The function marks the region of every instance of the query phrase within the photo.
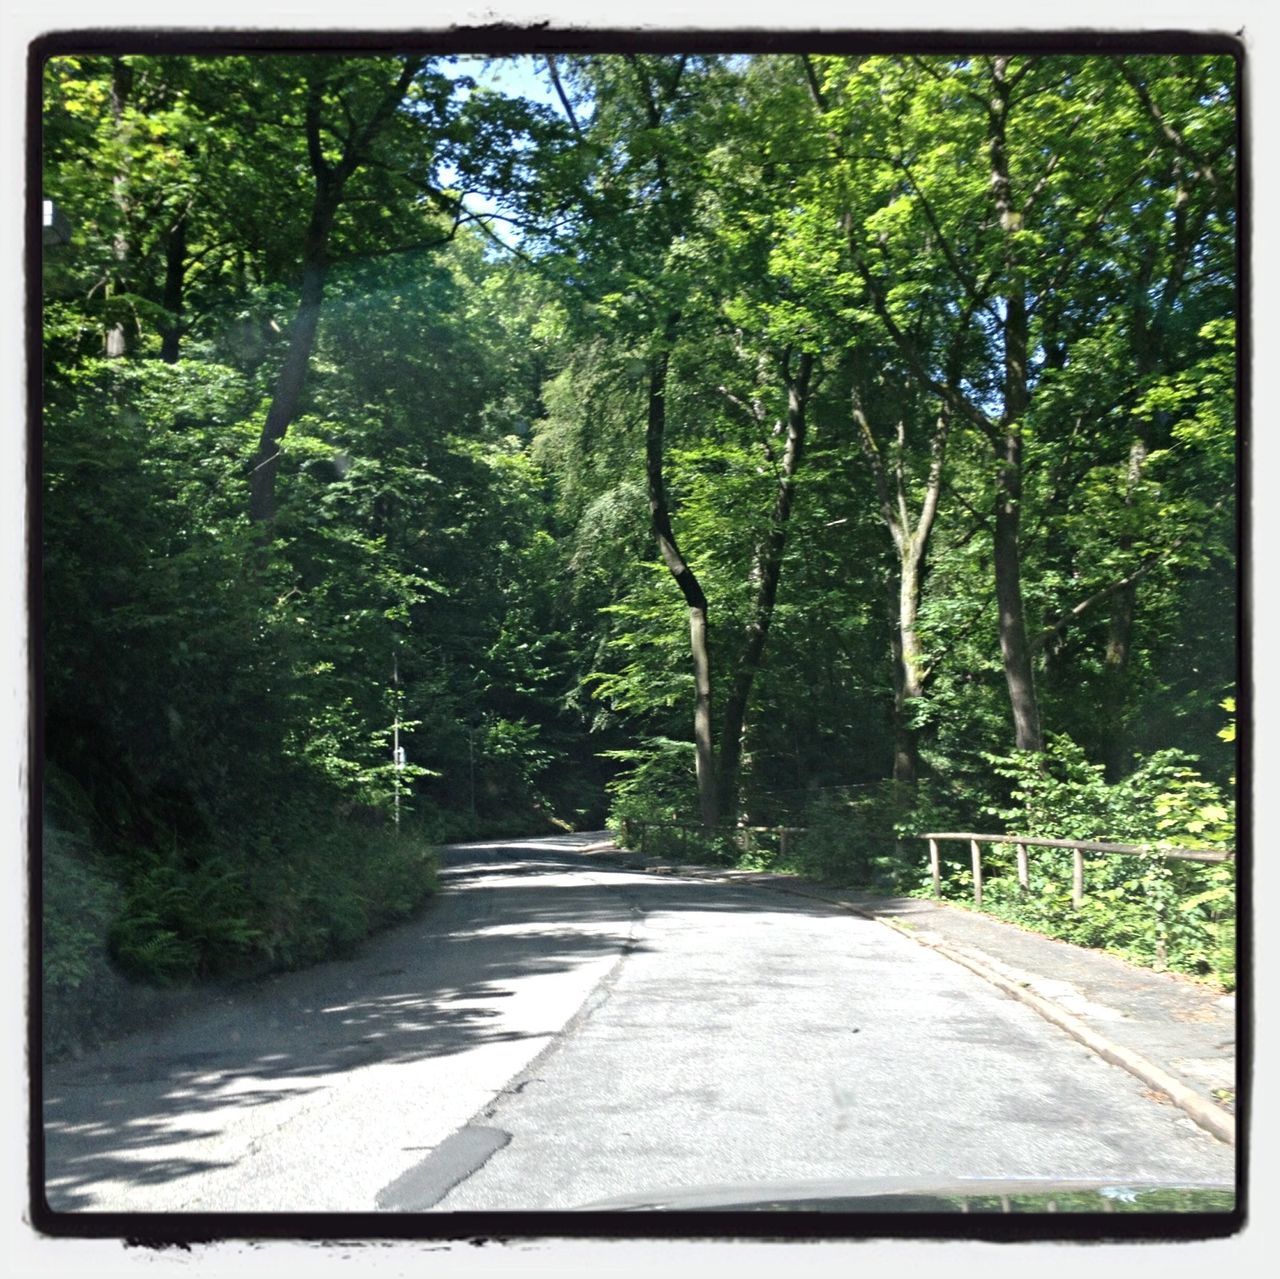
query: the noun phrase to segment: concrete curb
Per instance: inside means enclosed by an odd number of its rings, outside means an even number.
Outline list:
[[[1202,1097],[1184,1083],[1150,1060],[1104,1036],[1055,1002],[1000,974],[971,956],[961,953],[942,943],[931,941],[902,926],[871,911],[832,897],[774,881],[759,886],[829,904],[882,925],[966,968],[1007,994],[1023,1003],[1103,1059],[1126,1070],[1153,1089],[1165,1095],[1202,1129],[1229,1145],[1236,1143],[1236,1124],[1234,1115]],[[706,877],[732,883],[740,877],[713,871]]]
[[[1111,1040],[1053,1001],[998,973],[987,965],[942,943],[929,940],[892,920],[884,919],[873,912],[827,896],[797,888],[776,886],[781,891],[835,905],[849,912],[881,924],[963,966],[1012,997],[1027,1005],[1103,1059],[1128,1071],[1151,1088],[1164,1094],[1199,1126],[1223,1142],[1234,1146],[1236,1139],[1236,1123],[1233,1115],[1202,1097],[1184,1083],[1144,1056]]]
[[[1154,1089],[1163,1093],[1201,1127],[1227,1144],[1234,1145],[1236,1140],[1236,1117],[1202,1097],[1182,1082],[1145,1057],[1116,1043],[1093,1029],[1057,1004],[1000,975],[985,965],[942,944],[933,943],[917,937],[913,939],[968,969],[1028,1006],[1105,1060],[1126,1070]],[[910,937],[910,931],[889,925]]]

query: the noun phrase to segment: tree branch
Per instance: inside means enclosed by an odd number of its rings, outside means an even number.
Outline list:
[[[855,387],[851,394],[853,420],[858,428],[861,448],[869,463],[877,490],[882,520],[889,530],[896,549],[902,554],[906,532],[905,524],[899,520],[892,502],[884,460],[857,391]]]
[[[1188,144],[1183,136],[1174,128],[1151,95],[1145,83],[1123,60],[1120,65],[1121,73],[1164,136],[1172,144],[1179,155],[1190,159],[1196,165],[1196,175],[1203,174],[1211,184],[1216,186],[1217,178],[1209,164]]]
[[[991,306],[991,299],[984,291],[980,291],[976,281],[966,273],[957,254],[945,235],[931,205],[904,158],[899,157],[896,162],[918,197],[926,218],[940,245],[953,274],[966,291],[975,310],[983,310],[998,323],[1000,318]]]
[[[1056,621],[1030,640],[1030,647],[1033,654],[1041,649],[1070,623],[1076,620],[1091,608],[1114,593],[1135,584],[1175,553],[1188,539],[1191,535],[1189,530],[1160,551],[1149,556],[1132,572],[1102,587],[1059,616]],[[1211,508],[1214,512],[1220,509],[1223,503],[1221,499]]]
[[[558,71],[554,54],[547,54],[545,57],[551,80],[577,140],[581,143],[585,141],[585,136],[574,111],[571,103],[563,87]]]
[[[386,92],[365,124],[348,142],[344,148],[343,157],[337,169],[339,180],[345,182],[366,159],[366,154],[372,142],[386,121],[403,100],[411,84],[425,62],[424,58],[417,57],[407,59],[394,86]]]
[[[804,69],[809,90],[815,105],[820,112],[825,114],[828,109],[810,55],[803,53],[799,55]]]
[[[304,123],[310,164],[317,183],[322,189],[327,188],[333,171],[323,156],[320,115],[322,96],[321,86],[318,79],[312,79],[308,85]]]

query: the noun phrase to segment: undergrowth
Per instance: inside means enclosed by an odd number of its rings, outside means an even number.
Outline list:
[[[252,978],[346,954],[372,932],[410,916],[436,889],[436,860],[432,847],[416,834],[344,823],[320,824],[201,845],[173,843],[134,852],[126,862],[101,851],[85,833],[64,830],[46,818],[43,866],[43,993],[44,1051],[51,1058],[116,1034],[128,1008],[148,999],[147,991],[190,989],[202,983]]]

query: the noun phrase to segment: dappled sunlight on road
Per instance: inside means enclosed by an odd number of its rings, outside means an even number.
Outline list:
[[[580,836],[456,846],[443,850],[440,896],[416,919],[364,944],[355,957],[230,991],[202,991],[201,1005],[169,1026],[130,1037],[77,1063],[62,1063],[47,1071],[45,1106],[50,1201],[55,1210],[146,1206],[181,1207],[185,1200],[178,1182],[204,1185],[199,1174],[245,1175],[260,1150],[274,1147],[283,1131],[305,1131],[343,1092],[391,1086],[408,1088],[427,1115],[480,1104],[558,1033],[619,956],[646,951],[637,921],[675,915],[718,917],[738,912],[745,928],[764,927],[787,916],[831,914],[827,904],[707,880],[648,875],[630,868],[625,854],[582,855],[595,836]],[[476,1092],[477,1064],[494,1055],[486,1091]],[[142,1197],[134,1192],[171,1184],[174,1189]]]

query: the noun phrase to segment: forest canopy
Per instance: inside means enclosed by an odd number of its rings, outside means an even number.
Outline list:
[[[738,822],[810,829],[806,869],[899,890],[919,881],[924,830],[978,830],[1233,847],[1237,617],[1238,62],[1226,52],[560,54],[507,58],[410,55],[52,53],[43,64],[43,254],[42,531],[45,890],[46,1000],[69,997],[99,961],[156,981],[306,962],[415,907],[431,889],[429,844],[449,838],[684,819],[713,834]],[[1220,878],[1185,891],[1188,966],[1225,972],[1229,891]],[[1116,867],[1109,927],[1153,887],[1148,872]],[[1136,923],[1124,945],[1151,952],[1158,940]]]

